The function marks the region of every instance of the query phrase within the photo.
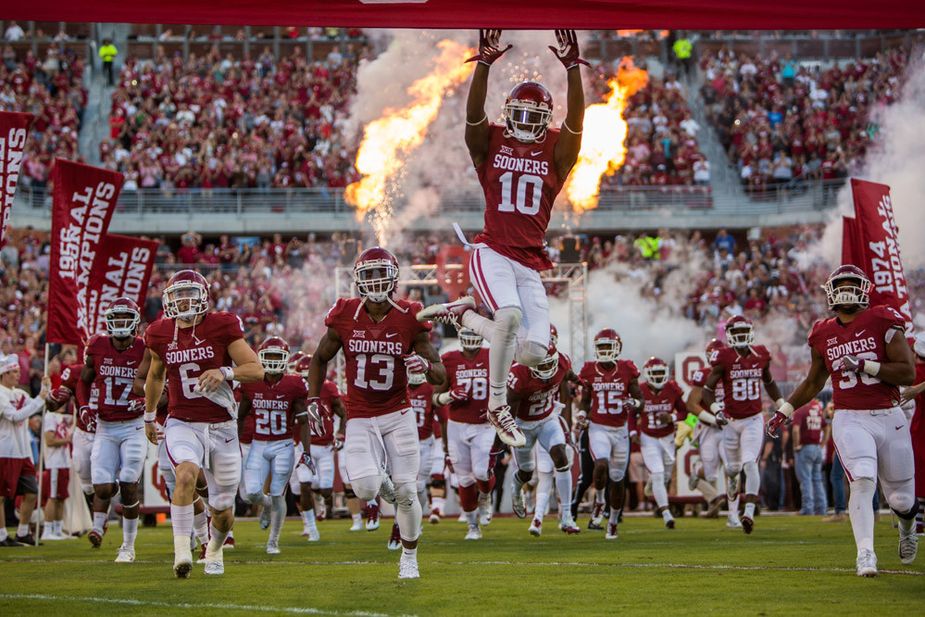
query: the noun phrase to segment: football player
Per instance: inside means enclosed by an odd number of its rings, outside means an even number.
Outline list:
[[[762,412],[761,383],[778,408],[785,402],[770,370],[770,354],[765,346],[754,345],[754,333],[752,323],[742,315],[733,316],[725,325],[726,346],[719,350],[702,390],[703,405],[713,412],[720,424],[727,422],[723,428],[723,445],[726,455],[727,493],[729,498],[730,526],[737,526],[737,510],[738,478],[741,471],[745,474],[745,503],[740,521],[743,530],[747,535],[752,532],[761,479],[758,463],[764,436],[764,417]],[[717,402],[715,388],[721,381],[724,394],[723,403]]]
[[[471,281],[494,316],[490,319],[477,314],[473,298],[467,296],[453,302],[431,306],[418,315],[419,319],[458,323],[480,334],[490,343],[489,406],[488,419],[504,443],[522,448],[526,438],[513,420],[506,396],[506,383],[513,360],[530,369],[545,361],[550,342],[548,300],[539,272],[553,267],[544,249],[546,231],[554,201],[579,156],[585,104],[579,65],[588,63],[581,59],[575,31],[556,30],[557,47],[550,47],[567,71],[567,113],[560,130],[550,128],[553,112],[553,97],[543,85],[528,80],[513,87],[503,107],[504,124],[490,124],[485,108],[490,66],[512,46],[501,48],[500,30],[481,30],[478,60],[468,95],[465,140],[486,199],[484,231],[477,237],[469,263]]]
[[[919,506],[914,492],[914,461],[908,421],[900,406],[899,386],[910,386],[915,379],[914,356],[904,334],[905,320],[896,310],[884,305],[870,306],[871,282],[862,270],[853,265],[843,265],[834,270],[823,286],[833,318],[817,320],[808,338],[812,359],[808,375],[796,388],[787,401],[782,401],[767,428],[772,436],[793,415],[794,410],[810,402],[831,377],[835,409],[832,432],[835,447],[850,483],[849,514],[857,547],[856,571],[858,576],[877,576],[877,560],[874,550],[874,514],[871,504],[879,480],[884,496],[898,518],[900,561],[908,566],[918,554],[914,520]]]
[[[607,328],[598,332],[594,339],[595,360],[586,362],[579,373],[579,379],[582,384],[582,396],[576,422],[580,427],[587,424],[589,449],[594,460],[593,480],[596,491],[596,498],[591,522],[599,526],[605,504],[605,487],[607,487],[610,512],[605,539],[613,540],[618,538],[618,522],[623,506],[625,491],[625,480],[630,453],[627,409],[638,410],[642,396],[638,382],[639,370],[632,361],[618,359],[622,349],[622,340],[615,330]]]
[[[279,536],[286,513],[285,490],[293,470],[295,461],[293,434],[298,429],[303,443],[311,442],[306,406],[307,392],[304,381],[299,375],[287,374],[289,346],[281,337],[269,337],[259,346],[257,354],[264,371],[264,380],[241,385],[242,396],[238,416],[239,428],[250,414],[254,416],[254,440],[244,463],[246,499],[251,504],[262,503],[264,509],[270,511],[270,530],[266,548],[267,554],[279,554]],[[303,451],[300,463],[312,467],[309,455]],[[269,495],[264,495],[264,483],[269,474]]]
[[[532,478],[535,467],[534,447],[537,443],[548,452],[554,465],[556,490],[562,502],[559,508],[559,525],[562,531],[570,535],[579,533],[580,529],[575,524],[569,507],[572,493],[571,455],[567,450],[568,422],[571,416],[571,399],[567,379],[571,371],[571,363],[568,357],[550,346],[545,360],[533,368],[518,364],[513,365],[508,382],[509,392],[508,396],[516,421],[526,438],[525,446],[514,449],[514,457],[518,468],[514,475],[512,506],[515,515],[523,519],[526,513],[522,488]],[[566,423],[560,422],[560,414],[566,418]]]
[[[494,478],[490,464],[490,454],[496,433],[487,420],[488,400],[489,350],[483,346],[483,338],[472,330],[463,328],[458,333],[461,349],[444,353],[442,358],[447,374],[446,384],[440,387],[433,400],[437,406],[447,406],[447,415],[442,430],[444,447],[448,455],[448,465],[456,476],[461,508],[465,515],[468,528],[465,540],[478,540],[482,536],[481,525],[490,523],[491,507],[491,495],[494,485]]]
[[[168,417],[164,430],[167,452],[176,473],[176,489],[172,497],[171,510],[175,552],[174,571],[177,578],[188,578],[192,569],[190,541],[193,525],[196,484],[200,469],[205,471],[212,517],[210,538],[206,553],[205,574],[220,575],[224,573],[222,547],[234,521],[234,501],[241,474],[241,457],[235,418],[238,410],[230,382],[253,383],[263,379],[264,372],[257,356],[244,340],[241,320],[233,314],[210,310],[209,282],[200,274],[191,270],[182,270],[171,276],[163,292],[164,316],[150,324],[145,331],[145,342],[151,359],[145,383],[145,431],[150,442],[157,445],[156,412],[166,378],[168,387]]]
[[[642,407],[635,425],[638,430],[641,450],[646,468],[649,474],[658,514],[662,516],[665,526],[670,529],[675,529],[675,521],[669,509],[667,487],[670,482],[675,462],[675,424],[683,421],[687,414],[682,391],[676,382],[670,378],[668,365],[661,359],[654,357],[648,360],[643,367],[642,374],[645,380],[640,386],[642,397]]]
[[[431,384],[441,384],[445,378],[445,372],[439,356],[429,340],[430,324],[418,322],[414,317],[420,309],[420,304],[394,298],[398,286],[399,267],[396,257],[385,249],[374,247],[363,251],[355,263],[354,274],[359,298],[339,299],[325,317],[326,331],[312,357],[309,375],[309,406],[318,410],[328,364],[341,349],[345,355],[347,388],[346,408],[348,417],[344,446],[347,476],[357,496],[369,501],[378,495],[395,504],[403,549],[399,569],[400,579],[418,578],[417,549],[422,513],[416,482],[420,464],[416,419],[411,410],[407,386],[407,373],[424,373]]]
[[[716,487],[721,463],[725,468],[725,451],[722,445],[722,427],[726,422],[725,418],[717,419],[715,415],[702,406],[702,390],[709,372],[703,368],[694,372],[691,378],[692,387],[687,400],[687,411],[695,415],[699,420],[694,438],[697,444],[700,462],[692,468],[689,477],[689,489],[700,491],[709,506],[707,517],[716,517],[724,497],[719,495]],[[712,339],[706,346],[706,355],[708,363],[712,366],[718,356],[719,349],[724,345],[716,339]],[[730,524],[737,524],[738,494],[734,498],[734,506],[730,505]],[[716,403],[722,404],[724,400],[724,393],[721,382],[717,382],[714,391]],[[736,517],[731,516],[734,510]]]
[[[121,496],[123,541],[116,558],[116,563],[132,563],[135,558],[134,544],[137,533],[140,498],[138,484],[144,471],[144,464],[147,453],[143,418],[144,406],[142,398],[134,395],[132,389],[136,374],[145,356],[145,344],[141,337],[136,336],[141,317],[137,304],[129,298],[121,297],[113,300],[105,311],[106,334],[98,333],[89,339],[85,352],[85,361],[80,373],[80,379],[87,389],[93,388],[98,392],[96,410],[96,432],[91,453],[91,476],[95,495],[92,528],[88,536],[92,545],[98,548],[101,543],[112,497],[118,492]]]

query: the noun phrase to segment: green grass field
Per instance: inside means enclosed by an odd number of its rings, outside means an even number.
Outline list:
[[[677,530],[666,531],[656,519],[629,518],[621,527],[621,539],[606,543],[601,532],[584,531],[578,536],[565,537],[548,518],[544,537],[529,537],[525,520],[495,519],[480,542],[463,542],[464,526],[452,520],[425,527],[419,554],[422,579],[408,582],[397,581],[397,553],[386,551],[389,521],[377,532],[349,532],[346,520],[321,522],[322,542],[310,545],[299,536],[300,521],[288,520],[281,541],[282,555],[271,557],[264,553],[265,535],[253,521],[239,521],[235,530],[239,548],[225,553],[226,573],[222,578],[206,577],[197,565],[190,580],[173,579],[171,528],[140,529],[135,565],[112,564],[122,533],[112,526],[101,550],[93,551],[84,539],[0,551],[0,615],[186,615],[291,614],[344,615],[612,615],[616,614],[672,616],[686,614],[751,615],[870,615],[888,609],[891,614],[920,614],[925,603],[925,554],[914,567],[901,567],[896,552],[896,534],[885,517],[876,530],[881,577],[861,580],[853,574],[854,548],[849,524],[825,524],[814,518],[758,517],[754,535],[724,528],[724,520],[680,519]]]

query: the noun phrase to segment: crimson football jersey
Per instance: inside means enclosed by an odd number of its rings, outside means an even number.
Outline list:
[[[322,385],[319,397],[321,401],[321,405],[328,411],[322,415],[322,421],[325,431],[324,437],[320,437],[312,433],[311,438],[311,445],[315,445],[324,446],[333,444],[334,438],[334,416],[332,412],[332,404],[334,400],[340,398],[340,394],[335,383],[327,379]],[[296,443],[300,443],[300,437],[297,431],[294,436]]]
[[[693,373],[691,377],[691,385],[702,388],[705,386],[710,371],[706,369],[699,369]],[[718,381],[714,388],[714,398],[715,402],[723,402],[725,394],[722,384],[722,381]]]
[[[426,383],[418,385],[409,385],[409,396],[412,408],[416,415],[416,419],[419,441],[423,441],[433,436],[433,427],[435,415],[435,407],[432,400],[433,396],[433,385]]]
[[[487,348],[481,348],[473,358],[467,358],[462,351],[456,350],[443,354],[442,360],[447,372],[448,386],[448,392],[460,386],[467,388],[469,399],[462,401],[454,401],[447,405],[449,419],[457,422],[471,424],[482,424],[487,422],[489,383],[488,379],[489,353]]]
[[[227,349],[235,341],[244,337],[240,319],[234,314],[216,311],[205,314],[202,321],[193,327],[176,328],[174,319],[161,318],[150,324],[145,331],[145,345],[160,357],[165,366],[168,384],[169,416],[188,422],[203,422],[218,423],[231,419],[232,412],[196,390],[199,377],[204,371],[233,365]]]
[[[117,422],[132,419],[143,415],[143,407],[134,413],[128,411],[132,387],[137,370],[144,356],[145,346],[141,337],[135,337],[131,345],[122,351],[116,349],[110,337],[102,334],[95,334],[89,341],[84,354],[91,359],[96,375],[93,385],[98,389],[99,393],[97,409],[99,418],[105,421]]]
[[[248,444],[252,443],[254,436],[256,420],[256,415],[253,412],[246,417],[244,419],[239,432],[239,442],[242,444]],[[298,435],[297,431],[295,434]]]
[[[347,390],[345,402],[348,418],[375,417],[409,408],[407,375],[403,357],[413,352],[414,339],[422,332],[430,330],[430,324],[417,322],[415,315],[422,307],[420,303],[399,300],[395,301],[399,308],[391,308],[380,322],[375,322],[361,305],[361,298],[338,299],[325,318],[325,325],[336,331],[341,341],[344,355]]]
[[[880,304],[860,312],[850,324],[843,324],[835,317],[817,321],[809,335],[809,345],[822,357],[831,376],[835,409],[862,410],[887,409],[899,405],[900,396],[898,388],[866,373],[847,370],[836,370],[833,365],[840,366],[842,357],[849,355],[868,360],[886,362],[886,335],[892,330],[902,337],[904,330],[904,319],[895,309]]]
[[[740,355],[738,351],[730,347],[725,347],[718,351],[715,366],[723,367],[723,374],[721,380],[725,394],[724,403],[725,414],[732,418],[743,419],[762,413],[761,391],[764,371],[770,364],[770,354],[766,347],[759,345],[750,346],[751,352],[747,355]]]
[[[607,370],[600,364],[596,362],[586,362],[583,366],[579,375],[579,379],[585,388],[590,388],[592,396],[589,418],[590,422],[605,426],[618,427],[625,425],[627,421],[627,415],[624,408],[627,399],[631,397],[629,390],[630,384],[639,377],[640,373],[635,364],[629,360],[617,360],[612,368]]]
[[[544,380],[537,378],[527,366],[515,363],[512,368],[508,378],[508,390],[520,399],[516,412],[516,418],[526,422],[535,422],[546,418],[555,410],[555,403],[559,401],[560,385],[565,379],[571,369],[570,358],[560,351],[557,371],[550,380]]]
[[[241,385],[242,395],[251,400],[251,414],[255,416],[253,440],[258,441],[275,441],[292,439],[295,422],[294,411],[295,401],[307,399],[307,390],[303,379],[297,375],[284,375],[277,381],[271,384],[265,379],[260,381]]]
[[[486,200],[483,232],[476,237],[476,242],[483,242],[497,252],[535,270],[547,270],[553,266],[544,250],[546,232],[555,198],[562,188],[565,178],[560,179],[555,165],[554,154],[559,135],[558,129],[548,129],[545,138],[541,143],[523,143],[511,137],[505,137],[505,127],[493,123],[489,128],[490,133],[487,159],[476,169]]]
[[[643,407],[636,425],[641,432],[653,437],[663,437],[674,433],[674,422],[683,420],[688,415],[683,399],[683,392],[674,380],[669,380],[660,390],[656,390],[645,383],[640,384],[640,389],[643,395]],[[659,422],[658,415],[666,411],[672,415],[671,419],[667,422]]]
[[[65,366],[61,373],[61,384],[71,390],[74,404],[76,405],[78,412],[81,407],[90,406],[91,398],[96,404],[95,388],[95,384],[88,388],[81,383],[80,376],[84,363],[76,363]],[[88,427],[81,413],[76,413],[76,427],[85,432],[92,433],[96,431],[95,422]],[[95,411],[97,406],[95,404],[90,407]]]

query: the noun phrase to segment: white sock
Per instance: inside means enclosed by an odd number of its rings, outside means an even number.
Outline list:
[[[194,514],[194,533],[196,538],[201,545],[203,545],[207,543],[209,539],[209,522],[207,510],[203,509],[203,511],[197,514]]]
[[[553,478],[553,474],[541,472],[538,475],[538,480],[536,490],[534,518],[541,520],[549,511],[550,496],[552,491]],[[560,496],[562,489],[559,485],[559,472],[555,472],[555,479]]]
[[[714,501],[718,494],[716,487],[710,482],[702,478],[698,480],[696,488],[703,496],[705,500],[709,503]]]
[[[658,508],[666,508],[668,505],[668,500],[667,489],[664,482],[665,478],[664,472],[660,473],[655,473],[651,474],[652,493]]]
[[[0,527],[0,542],[1,542],[5,541],[8,537],[8,532],[5,526],[1,526],[3,527]]]
[[[275,542],[278,540],[286,513],[286,505],[284,496],[272,496],[271,501],[270,531],[269,535],[270,541]]]
[[[507,380],[516,352],[516,330],[509,333],[506,329],[498,328],[496,323],[496,330],[493,337],[489,340],[490,344],[489,353],[489,397],[488,405],[491,410],[507,403]]]
[[[101,534],[103,533],[105,523],[108,517],[106,512],[93,512],[93,520],[92,529],[97,532]]]
[[[744,506],[744,515],[749,518],[754,518],[755,506],[755,502],[747,502]]]
[[[403,553],[404,555],[412,557],[416,559],[417,549],[417,547],[413,548],[408,548],[403,546]]]
[[[733,499],[729,499],[728,503],[729,515],[732,518],[739,518],[739,499],[741,499],[737,496]]]
[[[664,521],[666,521],[673,520],[673,516],[668,508],[667,508],[662,511],[662,517]]]
[[[351,515],[353,522],[358,522],[362,520],[362,513],[358,512]]]
[[[611,506],[609,517],[609,523],[615,525],[618,523],[620,510]]]
[[[51,521],[51,530],[54,535],[62,535],[63,531],[63,521]]]
[[[494,321],[479,314],[475,311],[467,311],[463,316],[461,320],[463,326],[474,331],[486,340],[490,342],[493,340],[495,332],[495,323]]]
[[[310,510],[303,510],[301,515],[305,526],[310,526],[315,525],[316,519],[314,508]]]
[[[874,480],[867,478],[860,478],[850,483],[850,493],[848,505],[849,516],[858,551],[865,550],[873,550],[874,521],[874,513],[871,505],[876,486]]]
[[[30,532],[30,523],[20,523],[17,528],[17,536],[20,537],[27,536]]]
[[[469,512],[465,512],[465,514],[468,524],[470,527],[474,526],[478,526],[479,522],[478,509]]]
[[[445,497],[432,497],[432,511],[434,510],[439,511],[442,515],[442,513],[445,508]]]
[[[400,530],[402,539],[411,541],[416,539],[420,536],[422,511],[415,492],[409,503],[409,501],[398,496],[403,494],[402,485],[396,485],[396,494],[397,498],[395,516],[395,521],[398,525]]]
[[[219,531],[213,524],[210,528],[210,538],[207,550],[208,553],[213,554],[221,550],[226,538],[230,535],[230,531],[225,532],[223,531]]]
[[[192,532],[194,515],[194,509],[192,504],[184,505],[177,505],[171,504],[170,509],[174,537],[182,537],[188,540],[191,536]]]
[[[606,503],[605,496],[605,489],[595,491],[595,498],[594,504],[603,506]]]
[[[129,519],[123,517],[123,544],[129,548],[134,548],[134,545],[137,534],[138,522],[139,518]]]

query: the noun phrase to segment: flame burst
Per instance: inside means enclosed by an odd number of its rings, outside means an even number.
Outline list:
[[[410,154],[423,142],[430,124],[435,120],[447,91],[461,84],[473,71],[474,63],[463,62],[474,53],[472,49],[450,40],[443,40],[437,44],[440,54],[434,61],[434,68],[431,73],[411,84],[406,90],[412,101],[400,109],[385,109],[382,117],[366,125],[356,160],[356,168],[363,177],[357,182],[350,184],[345,191],[345,200],[356,208],[356,219],[361,222],[368,215],[380,245],[386,244],[394,199],[401,196],[400,182],[405,162]]]
[[[565,189],[567,198],[577,214],[597,207],[602,175],[611,175],[623,165],[627,150],[625,142],[629,126],[623,116],[629,98],[648,84],[648,72],[636,67],[630,58],[624,57],[620,63],[616,77],[610,79],[607,84],[611,89],[605,102],[588,106],[585,112],[581,147],[578,159],[571,172],[569,182]]]

